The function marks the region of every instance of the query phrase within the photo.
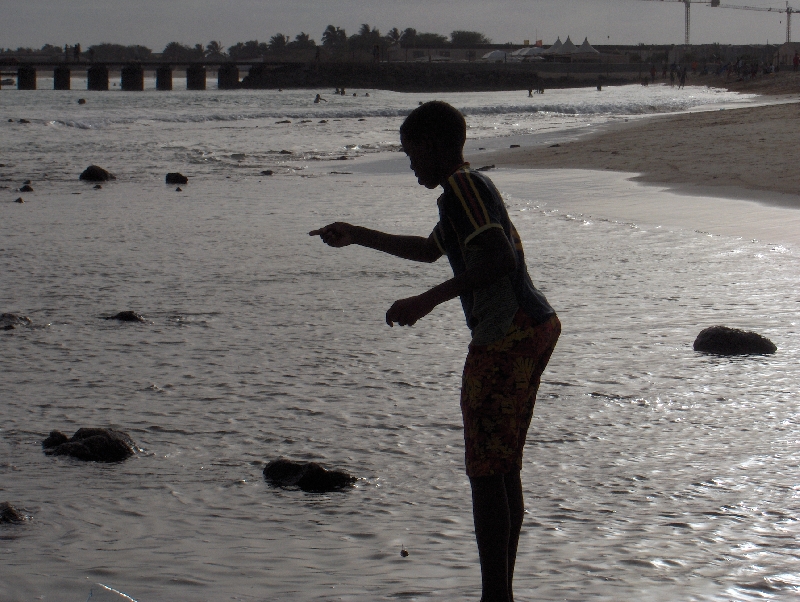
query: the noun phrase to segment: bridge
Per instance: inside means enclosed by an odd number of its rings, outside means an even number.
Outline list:
[[[37,90],[37,71],[53,71],[53,90],[71,90],[71,75],[75,71],[87,73],[87,90],[98,91],[109,91],[110,71],[120,71],[120,88],[125,91],[144,91],[144,77],[145,71],[155,72],[157,90],[173,90],[173,71],[185,69],[187,90],[206,90],[208,69],[217,71],[218,89],[235,89],[240,87],[239,71],[241,67],[248,68],[265,63],[261,60],[214,62],[122,61],[87,62],[83,61],[68,62],[62,61],[26,61],[18,59],[0,59],[0,70],[6,75],[16,76],[17,90]]]

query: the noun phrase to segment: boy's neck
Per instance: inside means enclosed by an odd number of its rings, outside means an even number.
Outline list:
[[[442,171],[444,175],[441,180],[440,184],[444,187],[450,177],[457,171],[466,165],[470,165],[464,159],[462,154],[456,158],[453,158],[453,160],[446,163],[448,167]]]

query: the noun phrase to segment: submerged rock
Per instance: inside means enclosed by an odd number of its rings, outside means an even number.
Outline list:
[[[273,485],[283,487],[297,486],[303,491],[319,493],[339,490],[354,483],[356,478],[342,471],[328,470],[314,462],[296,462],[283,458],[279,458],[268,463],[263,472],[265,479]]]
[[[116,320],[126,322],[141,322],[143,323],[147,321],[143,316],[134,311],[124,311],[120,312],[113,316],[104,317],[104,319],[109,320]]]
[[[777,347],[767,338],[757,333],[723,326],[712,326],[701,331],[694,342],[693,349],[697,351],[722,355],[772,354],[777,351]]]
[[[18,197],[14,202],[16,203],[23,204],[25,202],[23,198],[22,197]]]
[[[262,172],[261,170],[261,175],[266,176],[271,176],[274,174],[273,170],[263,170]]]
[[[482,172],[487,171],[494,169],[495,169],[495,164],[491,164],[493,165],[487,165],[480,167],[475,170],[476,171]]]
[[[178,172],[172,172],[167,174],[166,175],[166,184],[187,184],[189,178]]]
[[[34,190],[30,185],[30,184],[25,183],[20,189],[19,187],[19,192],[33,192]]]
[[[5,330],[10,330],[14,329],[18,326],[31,326],[32,322],[30,318],[9,313],[0,314],[0,329]]]
[[[135,443],[126,433],[112,429],[96,428],[80,428],[71,439],[59,431],[51,431],[50,435],[43,441],[42,446],[46,454],[58,456],[65,455],[86,461],[107,462],[118,462],[126,459],[134,454],[136,450]]]
[[[83,171],[79,177],[80,180],[87,181],[96,181],[94,182],[107,181],[116,179],[116,177],[101,167],[95,165],[91,165]]]
[[[25,521],[27,517],[8,502],[2,502],[0,505],[0,524],[17,523]]]

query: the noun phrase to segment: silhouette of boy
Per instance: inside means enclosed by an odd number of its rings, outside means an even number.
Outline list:
[[[462,158],[467,128],[462,114],[446,103],[435,101],[418,106],[400,126],[401,143],[420,185],[429,189],[444,188],[438,202],[440,219],[428,238],[388,234],[338,221],[310,233],[334,248],[357,244],[414,261],[433,262],[446,254],[455,276],[419,295],[395,301],[386,313],[387,325],[412,326],[441,303],[459,296],[472,336],[462,378],[461,405],[464,428],[466,469],[472,489],[473,514],[482,574],[482,602],[513,602],[512,583],[517,547],[524,511],[520,474],[523,448],[542,374],[562,330],[556,314],[543,295],[533,285],[527,271],[520,237],[510,220],[501,197],[491,180],[479,172],[472,171]]]

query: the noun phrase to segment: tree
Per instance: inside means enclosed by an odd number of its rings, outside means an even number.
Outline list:
[[[145,60],[150,58],[152,54],[152,50],[146,47],[138,45],[125,46],[120,44],[102,43],[90,47],[89,51],[96,61],[130,61]]]
[[[62,47],[53,45],[48,43],[43,45],[40,51],[47,54],[59,55],[63,53],[64,51]]]
[[[473,31],[456,30],[450,33],[450,43],[457,46],[472,46],[486,44],[490,44],[491,40],[481,33]]]
[[[228,56],[234,60],[240,60],[257,59],[263,57],[269,50],[268,45],[264,43],[260,43],[256,40],[252,40],[244,43],[240,42],[228,48]]]
[[[302,33],[296,35],[294,40],[286,45],[288,49],[295,50],[300,50],[314,48],[316,47],[316,43],[309,35],[304,32],[300,32]]]
[[[347,46],[347,38],[345,30],[338,27],[334,27],[333,25],[328,25],[322,36],[322,44],[323,46],[332,50],[344,50]]]
[[[402,33],[399,40],[402,45],[407,46],[413,46],[416,39],[417,33],[416,29],[412,28],[406,28]]]
[[[281,54],[285,51],[287,46],[288,40],[287,36],[281,33],[278,33],[271,37],[268,44],[270,51],[277,54]]]
[[[188,61],[202,59],[204,56],[204,51],[203,46],[198,44],[194,48],[177,42],[169,42],[162,52],[163,59],[164,58],[171,61]]]
[[[401,41],[402,34],[398,28],[394,27],[388,32],[385,37],[387,43],[391,44],[395,44]]]
[[[371,51],[375,45],[382,45],[383,39],[381,38],[379,30],[376,28],[372,28],[367,24],[362,24],[358,33],[348,38],[348,43],[350,48],[356,50],[364,50]]]
[[[414,45],[421,47],[434,47],[443,46],[448,44],[448,39],[444,35],[432,33],[417,33],[415,38]]]
[[[224,57],[225,55],[223,46],[221,42],[211,40],[206,46],[206,57],[217,58]]]

